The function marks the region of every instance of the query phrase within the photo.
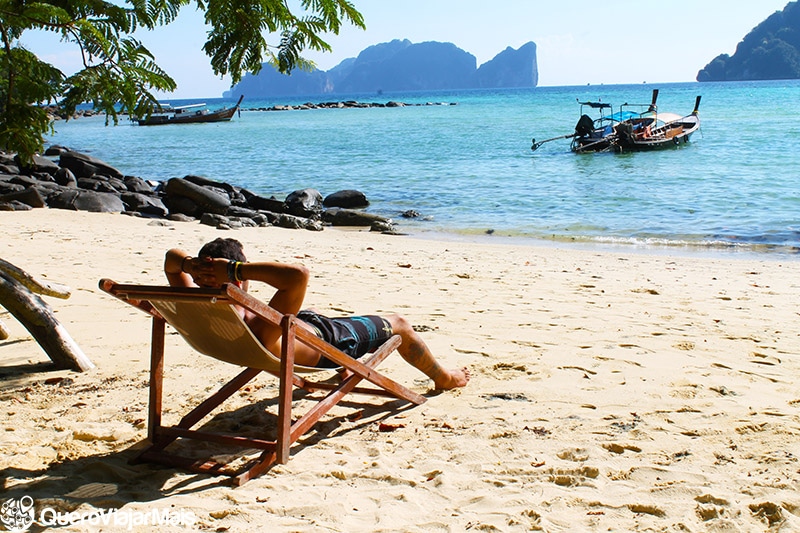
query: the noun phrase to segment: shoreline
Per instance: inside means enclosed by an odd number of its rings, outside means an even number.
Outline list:
[[[587,87],[556,88],[536,99],[509,90],[490,98],[464,93],[457,108],[413,110],[387,131],[388,114],[356,113],[285,116],[234,121],[216,143],[215,133],[197,128],[142,133],[138,128],[104,128],[101,121],[63,126],[51,141],[79,149],[87,149],[127,171],[152,179],[164,180],[191,173],[245,187],[266,196],[280,196],[301,187],[313,187],[325,193],[354,186],[366,193],[382,216],[394,216],[406,209],[414,209],[444,225],[460,225],[477,232],[493,229],[505,235],[519,229],[549,238],[550,233],[649,238],[662,236],[681,240],[753,242],[756,250],[771,253],[765,242],[798,246],[791,203],[791,177],[780,168],[792,168],[790,156],[769,157],[762,149],[763,134],[785,131],[784,122],[769,121],[764,133],[746,136],[735,147],[725,142],[724,124],[713,117],[729,116],[723,102],[750,96],[749,84],[732,83],[704,90],[705,136],[682,151],[653,156],[576,158],[565,147],[532,154],[527,139],[571,129],[578,117],[570,106],[554,117],[557,102],[574,102],[576,97],[597,98]],[[251,135],[273,128],[286,133],[285,144],[274,150],[250,150],[246,141]],[[648,94],[654,85],[608,86],[602,97],[620,103],[636,94]],[[794,95],[794,84],[768,83],[752,94],[761,102]],[[661,95],[679,103],[694,98],[697,89],[679,84]],[[453,122],[470,129],[486,128],[487,140],[483,144],[474,136],[463,136]],[[408,142],[426,121],[438,127],[414,143]],[[247,154],[234,169],[216,154]],[[407,191],[393,190],[391,183],[400,177],[408,181]],[[185,143],[178,157],[160,148]],[[292,147],[303,147],[303,161],[292,161]],[[495,197],[495,189],[509,192],[508,200]],[[438,198],[426,200],[434,185]],[[335,127],[341,135],[325,137]],[[758,154],[757,161],[749,161],[747,154]],[[358,134],[375,129],[378,135]],[[319,167],[327,170],[316,177]]]
[[[588,531],[665,529],[754,531],[778,524],[788,530],[800,529],[800,475],[795,450],[800,431],[800,317],[795,309],[800,296],[800,261],[707,257],[434,240],[348,230],[315,232],[273,228],[245,228],[227,232],[197,223],[153,224],[154,220],[119,215],[51,210],[1,213],[3,258],[43,280],[70,285],[73,295],[65,301],[46,297],[56,316],[97,368],[85,373],[45,370],[46,356],[6,311],[0,313],[12,336],[1,343],[0,396],[7,408],[1,411],[0,466],[8,499],[29,495],[40,506],[85,513],[114,509],[130,513],[161,509],[193,514],[197,529],[320,531],[460,531],[471,529],[510,531],[577,529]],[[394,353],[380,370],[429,399],[423,406],[403,410],[377,399],[356,398],[335,408],[319,430],[293,448],[291,461],[234,490],[213,478],[162,467],[128,464],[146,434],[150,325],[146,316],[102,293],[96,285],[101,276],[132,283],[163,283],[162,261],[166,249],[176,246],[195,252],[203,242],[222,235],[243,241],[248,258],[304,263],[312,273],[306,304],[332,314],[399,312],[408,317],[445,367],[469,366],[473,377],[466,388],[433,394],[430,381]],[[234,373],[234,367],[196,354],[175,334],[167,335],[165,417],[173,421]],[[264,377],[230,400],[209,422],[252,434],[266,427],[277,381]],[[250,291],[262,300],[272,296],[269,288],[252,286]],[[64,531],[92,531],[85,526],[64,527]],[[385,433],[380,424],[398,428]]]
[[[656,243],[602,242],[589,239],[581,240],[576,238],[550,239],[532,236],[451,232],[439,230],[423,230],[415,232],[404,232],[405,227],[398,225],[399,235],[414,239],[448,242],[483,244],[500,244],[510,246],[527,246],[591,252],[627,253],[638,255],[674,256],[690,258],[695,257],[712,259],[775,260],[793,261],[800,260],[800,252],[797,248],[766,245],[764,250],[752,249],[754,245],[746,244],[739,245],[731,244],[710,245],[701,243],[676,243],[672,244]],[[334,230],[346,231],[346,228],[327,228]]]

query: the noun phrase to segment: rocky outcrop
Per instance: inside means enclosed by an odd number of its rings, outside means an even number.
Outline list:
[[[123,174],[118,170],[97,159],[82,153],[71,151],[65,151],[60,154],[59,167],[71,170],[77,178],[86,177],[91,177],[96,175],[108,177],[122,178]]]
[[[726,54],[720,54],[699,71],[696,78],[698,82],[791,79],[800,78],[800,2],[790,2],[782,11],[776,12],[757,26],[739,43],[733,56]]]
[[[538,85],[537,47],[535,43],[530,42],[515,50],[509,47],[479,68],[474,76],[473,86],[480,88],[503,88],[534,87]]]
[[[325,197],[323,201],[323,206],[330,208],[334,207],[345,208],[364,208],[369,206],[369,202],[363,192],[355,190],[343,190],[331,194]]]
[[[478,69],[476,57],[450,43],[434,42],[412,43],[408,40],[395,40],[369,47],[360,53],[358,57],[347,59],[329,71],[295,72],[290,76],[281,75],[270,65],[265,63],[257,75],[248,74],[224,96],[234,98],[244,94],[251,98],[285,96],[356,93],[370,93],[481,88],[534,87],[538,84],[538,72],[535,43],[530,42],[515,50],[509,47]]]
[[[73,151],[57,151],[59,162],[38,156],[28,165],[22,164],[13,157],[0,152],[0,210],[7,211],[27,210],[44,207],[95,212],[125,213],[130,215],[177,221],[199,220],[204,224],[224,229],[269,226],[320,231],[327,225],[345,225],[368,226],[377,231],[396,233],[391,219],[355,210],[370,205],[363,192],[352,190],[337,191],[324,198],[318,190],[309,188],[292,192],[283,200],[264,197],[234,185],[193,175],[152,183],[139,177],[127,176],[99,159]]]
[[[477,69],[475,57],[449,43],[427,42],[412,45],[409,41],[404,41],[402,46],[390,47],[390,51],[377,56],[368,49],[358,57],[346,77],[334,85],[335,91],[341,93],[367,93],[456,89],[470,88],[472,81],[472,77]]]

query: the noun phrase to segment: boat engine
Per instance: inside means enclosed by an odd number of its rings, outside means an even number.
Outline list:
[[[633,125],[629,122],[623,122],[614,126],[614,131],[622,142],[628,144],[633,144],[635,140],[635,135],[633,131]]]
[[[588,136],[594,129],[594,122],[592,118],[584,113],[579,119],[575,127],[575,132],[577,136],[583,137]]]

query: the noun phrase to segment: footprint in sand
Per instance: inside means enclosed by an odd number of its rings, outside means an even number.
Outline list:
[[[589,459],[590,455],[588,450],[584,448],[568,448],[557,453],[557,457],[561,459],[576,462],[583,462]]]
[[[754,516],[761,518],[765,518],[768,522],[770,527],[777,523],[781,523],[784,519],[782,506],[771,502],[765,502],[758,504],[751,504],[749,507]]]
[[[612,453],[618,454],[622,454],[626,451],[630,451],[638,453],[642,451],[640,447],[633,445],[623,445],[616,443],[606,443],[601,446],[607,450]]]
[[[557,485],[564,487],[570,487],[582,485],[589,485],[591,480],[597,479],[600,474],[598,467],[584,466],[577,469],[552,469],[547,472],[548,480]]]
[[[775,366],[781,364],[781,359],[756,352],[753,352],[750,354],[753,359],[749,362],[756,364],[764,365],[769,366]]]
[[[503,362],[495,364],[492,368],[496,372],[509,373],[513,373],[532,374],[524,364],[518,364],[512,363]]]
[[[647,514],[659,517],[662,517],[666,515],[665,511],[653,505],[641,504],[630,504],[626,506],[634,513],[641,514]]]

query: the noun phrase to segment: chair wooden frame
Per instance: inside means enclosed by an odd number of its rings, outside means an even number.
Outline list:
[[[134,458],[132,462],[156,462],[201,473],[231,476],[234,485],[240,485],[264,473],[275,463],[283,464],[288,461],[291,446],[349,393],[358,393],[402,399],[417,405],[424,403],[427,399],[379,373],[375,368],[400,345],[402,339],[396,334],[375,352],[357,361],[298,325],[294,315],[284,315],[235,286],[229,284],[217,289],[120,284],[108,279],[101,279],[99,285],[102,290],[152,316],[151,352],[148,417],[148,438],[150,445]],[[162,426],[162,406],[166,317],[158,309],[165,302],[179,302],[187,304],[201,304],[225,307],[238,317],[232,305],[244,307],[262,318],[282,328],[281,354],[278,358],[260,345],[264,358],[258,368],[248,366],[235,377],[192,410],[173,426]],[[270,373],[279,379],[277,436],[275,440],[221,434],[191,429],[228,398],[262,372]],[[209,460],[196,460],[165,451],[166,447],[180,438],[204,440],[225,445],[264,450],[260,455],[235,473],[222,470],[225,465]],[[312,347],[349,372],[349,376],[337,384],[314,381],[300,377],[297,373],[319,370],[294,366],[294,352],[296,340]],[[292,422],[292,397],[295,387],[311,392],[324,391],[329,392],[296,421]],[[236,364],[234,354],[205,354]],[[363,380],[373,383],[374,387],[356,387]],[[196,346],[176,327],[191,345]],[[239,319],[242,325],[249,333],[249,328]]]

